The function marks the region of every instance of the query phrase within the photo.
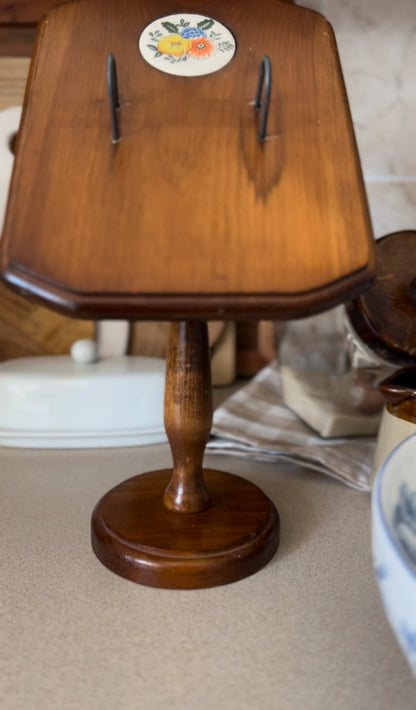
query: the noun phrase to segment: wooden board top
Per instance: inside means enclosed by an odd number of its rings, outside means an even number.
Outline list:
[[[374,278],[374,248],[360,166],[332,29],[322,15],[277,0],[221,2],[217,0],[185,1],[85,0],[55,8],[47,17],[40,31],[31,68],[2,243],[2,272],[7,282],[78,316],[166,318],[198,317],[211,318],[302,315],[354,296]],[[174,13],[196,13],[224,24],[235,38],[237,50],[231,62],[218,71],[202,76],[172,76],[150,65],[138,52],[138,38],[150,22]],[[252,108],[262,56],[271,57],[272,85],[266,141],[258,141],[259,114]],[[106,57],[111,52],[116,58],[120,103],[117,113],[122,140],[112,143],[106,81]],[[180,54],[166,56],[155,44],[160,61],[185,61]]]

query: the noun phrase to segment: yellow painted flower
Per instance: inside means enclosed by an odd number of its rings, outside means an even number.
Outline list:
[[[187,53],[192,46],[192,41],[178,34],[171,34],[161,38],[158,43],[157,48],[159,52],[180,57]]]

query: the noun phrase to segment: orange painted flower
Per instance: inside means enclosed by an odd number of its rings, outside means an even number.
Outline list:
[[[158,43],[157,47],[158,51],[164,54],[172,55],[180,57],[187,53],[191,49],[192,45],[192,40],[185,38],[178,34],[171,34],[161,38]]]
[[[192,46],[189,50],[189,56],[195,58],[202,57],[206,57],[212,54],[214,46],[210,40],[205,37],[199,37],[192,40]]]

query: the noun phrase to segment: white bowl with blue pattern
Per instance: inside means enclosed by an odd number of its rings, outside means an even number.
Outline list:
[[[374,567],[376,573],[380,594],[387,617],[401,647],[409,662],[413,672],[416,676],[416,434],[413,434],[395,447],[380,466],[375,479],[372,495],[372,543]]]

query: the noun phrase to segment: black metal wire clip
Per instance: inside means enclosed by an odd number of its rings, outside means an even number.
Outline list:
[[[272,76],[271,67],[271,62],[269,57],[266,54],[262,59],[259,71],[258,82],[254,106],[255,111],[261,110],[260,126],[258,132],[258,137],[261,141],[265,140],[266,135],[267,121],[270,101]]]
[[[117,117],[117,111],[120,107],[117,78],[116,64],[114,56],[111,52],[107,57],[106,73],[107,79],[107,86],[109,101],[110,116],[112,132],[112,140],[114,143],[120,141],[120,132]]]

